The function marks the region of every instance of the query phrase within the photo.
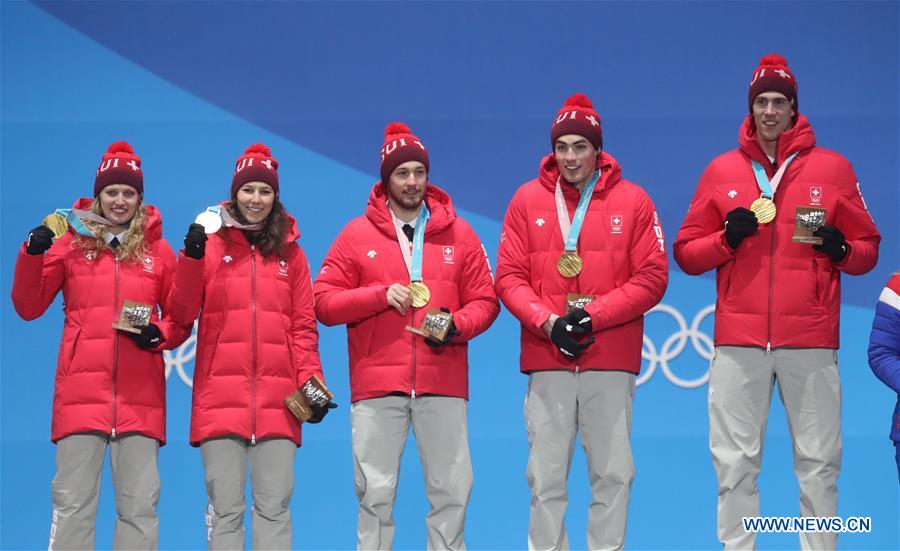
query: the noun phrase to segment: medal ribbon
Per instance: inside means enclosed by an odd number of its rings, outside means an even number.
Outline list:
[[[418,215],[412,241],[412,252],[406,244],[407,241],[402,231],[398,231],[398,243],[401,249],[410,277],[410,282],[422,281],[422,260],[424,245],[424,239],[425,229],[431,213],[423,202]],[[401,223],[392,212],[392,218]]]
[[[64,217],[69,225],[80,235],[91,238],[96,237],[92,231],[84,224],[84,220],[89,220],[107,226],[115,226],[117,225],[100,216],[85,210],[79,209],[56,209],[54,213]]]
[[[555,195],[559,223],[564,242],[566,252],[573,252],[577,251],[577,244],[582,225],[592,196],[593,191],[600,178],[601,171],[598,169],[592,178],[586,185],[582,191],[573,219],[570,224],[566,203],[559,180],[557,180]]]
[[[227,209],[224,209],[219,205],[207,207],[207,211],[213,212],[219,215],[222,219],[224,227],[233,227],[244,230],[256,231],[262,229],[263,225],[262,223],[244,225],[236,221],[230,214]]]
[[[797,152],[788,157],[785,161],[779,168],[773,177],[771,181],[769,181],[765,170],[761,163],[755,160],[751,159],[751,163],[757,183],[763,197],[771,200],[774,196],[774,194],[778,187],[787,167],[790,163],[797,155]]]
[[[411,282],[415,282],[422,281],[422,261],[424,246],[424,238],[426,226],[430,216],[430,212],[424,202],[419,212],[413,238],[411,257],[410,278]]]

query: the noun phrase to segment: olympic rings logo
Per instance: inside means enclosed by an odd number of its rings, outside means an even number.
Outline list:
[[[707,383],[709,378],[708,370],[701,376],[694,379],[681,378],[673,372],[669,363],[681,354],[689,342],[700,357],[708,362],[712,359],[714,351],[713,339],[699,328],[701,324],[707,316],[715,312],[715,304],[709,305],[699,311],[689,325],[683,315],[674,307],[664,304],[659,304],[645,314],[649,316],[656,313],[668,314],[674,319],[678,327],[676,332],[668,336],[659,349],[647,334],[644,334],[641,355],[649,364],[636,380],[637,386],[647,382],[659,368],[667,379],[675,386],[686,389],[697,388]],[[190,388],[192,387],[192,374],[187,371],[186,366],[193,363],[196,354],[197,334],[197,322],[195,321],[191,336],[177,349],[163,352],[165,363],[165,376],[167,380],[174,370],[182,382]]]
[[[195,359],[197,339],[197,322],[195,319],[191,335],[184,343],[174,350],[167,350],[163,351],[163,355],[165,363],[165,377],[167,381],[174,369],[182,382],[190,388],[192,388],[192,375],[187,373],[185,369],[185,364],[192,363]]]
[[[708,369],[703,375],[695,379],[684,379],[676,375],[670,367],[669,362],[680,355],[689,341],[699,356],[708,362],[712,359],[714,351],[714,344],[710,336],[700,330],[700,325],[704,319],[715,311],[715,304],[709,305],[698,312],[689,326],[681,312],[670,306],[663,304],[659,304],[647,312],[647,316],[656,313],[664,313],[670,315],[678,325],[678,331],[667,337],[659,350],[647,334],[643,334],[642,358],[648,361],[649,365],[636,380],[636,385],[641,385],[652,377],[658,366],[667,379],[676,386],[684,389],[696,388],[707,383],[709,378],[709,373]]]

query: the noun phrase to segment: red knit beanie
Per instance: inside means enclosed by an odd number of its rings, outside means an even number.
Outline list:
[[[555,149],[556,140],[561,136],[572,134],[582,136],[588,140],[598,152],[602,147],[602,139],[601,120],[590,99],[580,93],[575,93],[567,99],[564,105],[559,111],[551,130],[551,151]]]
[[[109,146],[103,157],[95,175],[94,196],[98,196],[104,187],[111,185],[122,184],[133,187],[139,194],[143,195],[143,176],[140,158],[134,154],[132,147],[126,141],[117,141]]]
[[[278,164],[276,159],[272,157],[269,147],[261,143],[257,143],[248,147],[243,155],[237,158],[231,189],[231,196],[235,197],[238,190],[243,184],[254,181],[263,182],[271,186],[276,195],[279,195]]]
[[[799,113],[797,92],[798,88],[797,82],[793,74],[788,67],[787,61],[783,56],[776,54],[770,54],[761,58],[758,66],[754,72],[749,88],[748,99],[748,105],[751,115],[753,111],[753,102],[758,95],[765,92],[778,92],[783,94],[791,101],[794,112]]]
[[[392,173],[399,165],[409,161],[420,161],[425,167],[426,171],[430,171],[429,158],[426,148],[419,138],[412,134],[408,126],[400,122],[393,122],[388,124],[385,130],[385,140],[380,152],[381,166],[380,170],[381,182],[387,184]]]

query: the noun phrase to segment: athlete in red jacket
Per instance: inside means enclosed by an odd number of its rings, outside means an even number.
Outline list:
[[[61,224],[62,218],[52,215],[45,222],[64,234],[56,236],[46,224],[33,229],[18,255],[11,298],[20,317],[31,321],[45,312],[61,289],[64,297],[65,322],[57,367],[51,438],[57,445],[57,472],[53,482],[53,513],[49,548],[89,549],[94,547],[94,528],[105,449],[109,445],[117,511],[114,548],[156,548],[158,541],[158,519],[156,511],[160,488],[157,466],[158,449],[165,441],[165,380],[162,350],[177,347],[190,334],[190,324],[177,325],[167,315],[161,318],[157,306],[164,306],[175,272],[175,256],[161,233],[161,218],[155,207],[142,203],[143,177],[139,159],[126,142],[115,142],[104,155],[95,178],[94,199],[81,198],[67,214],[68,224]],[[149,323],[139,325],[139,334],[114,330],[125,300],[148,305]]]
[[[795,452],[795,470],[801,490],[801,515],[830,517],[837,514],[837,481],[841,457],[840,416],[840,388],[837,361],[841,273],[864,274],[876,265],[880,236],[866,208],[850,163],[837,153],[817,146],[809,122],[798,110],[796,82],[783,57],[774,55],[763,57],[749,86],[749,114],[740,129],[739,148],[715,158],[703,174],[674,246],[675,259],[684,271],[693,275],[717,269],[717,301],[715,319],[716,352],[711,365],[709,387],[710,445],[719,483],[718,536],[728,550],[755,546],[755,534],[744,532],[741,518],[760,514],[756,480],[761,462],[762,442],[773,386],[776,378],[790,423]],[[811,245],[793,240],[801,207],[825,219],[815,234],[823,243]],[[801,533],[802,548],[835,548],[836,534]]]
[[[193,223],[185,239],[185,248],[179,262],[171,301],[173,317],[186,323],[200,314],[194,375],[190,441],[201,448],[209,497],[209,548],[244,548],[244,491],[249,461],[253,492],[253,549],[290,549],[292,532],[289,504],[292,493],[296,447],[301,444],[301,425],[283,402],[313,375],[322,376],[308,262],[296,240],[300,237],[295,220],[281,207],[279,196],[278,164],[264,144],[255,144],[238,158],[231,188],[231,200],[209,211],[215,224],[206,229],[212,233],[208,242],[202,226]],[[317,408],[311,423],[321,421],[328,408]]]
[[[652,201],[639,186],[622,179],[618,162],[602,149],[600,118],[587,96],[575,94],[561,108],[551,130],[552,153],[541,160],[538,178],[521,186],[512,199],[502,226],[495,288],[502,301],[522,324],[520,369],[530,377],[525,409],[530,448],[527,475],[532,494],[528,544],[531,549],[561,549],[569,546],[563,521],[567,504],[566,481],[576,433],[580,431],[587,456],[593,496],[589,515],[588,544],[589,548],[621,548],[624,544],[628,498],[633,475],[630,441],[631,412],[635,375],[640,371],[644,313],[660,301],[667,286],[667,263],[661,226]]]
[[[473,481],[467,440],[468,341],[487,329],[499,313],[485,250],[470,225],[457,216],[448,194],[427,181],[429,162],[425,145],[400,122],[387,126],[385,143],[381,151],[381,179],[371,191],[365,214],[347,224],[332,246],[313,286],[317,316],[325,325],[348,324],[353,435],[352,440],[359,503],[358,548],[363,549],[391,548],[394,528],[392,509],[398,481],[400,459],[411,422],[426,473],[426,493],[432,508],[426,519],[429,549],[465,549],[463,535],[465,512]],[[430,308],[448,310],[453,316],[444,339],[423,338],[406,330],[407,326],[420,327]]]

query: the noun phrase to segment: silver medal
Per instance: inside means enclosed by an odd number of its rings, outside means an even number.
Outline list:
[[[222,216],[217,212],[208,210],[199,214],[195,219],[195,223],[202,225],[206,234],[211,234],[217,232],[222,226]]]

